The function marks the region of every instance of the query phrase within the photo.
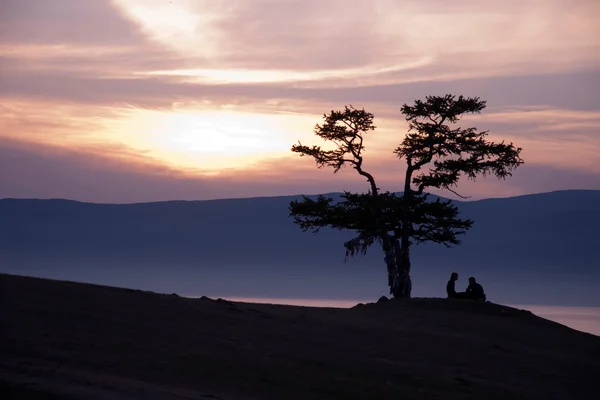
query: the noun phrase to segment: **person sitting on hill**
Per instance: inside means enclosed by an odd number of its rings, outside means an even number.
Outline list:
[[[458,273],[454,272],[451,275],[450,279],[447,284],[446,291],[447,289],[447,297],[450,298],[464,298],[464,293],[457,293],[455,289],[455,283],[457,279],[458,281]]]
[[[469,281],[469,285],[465,293],[465,298],[484,301],[486,300],[486,296],[484,292],[483,287],[478,283],[477,283],[475,278],[470,276]]]

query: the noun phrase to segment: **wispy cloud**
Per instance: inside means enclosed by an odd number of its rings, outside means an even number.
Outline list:
[[[563,1],[427,1],[356,0],[350,8],[346,1],[251,0],[240,2],[219,2],[208,0],[56,0],[50,3],[31,0],[0,0],[0,139],[28,154],[53,154],[44,160],[63,166],[49,171],[67,171],[67,164],[101,180],[104,173],[90,172],[88,160],[102,160],[100,170],[119,171],[124,180],[156,182],[154,196],[150,184],[136,195],[124,194],[108,182],[103,196],[93,189],[88,192],[106,199],[160,198],[166,193],[174,197],[217,197],[261,192],[275,194],[340,190],[345,184],[359,189],[364,182],[347,172],[332,180],[329,171],[317,171],[309,160],[299,159],[288,150],[295,141],[313,142],[312,129],[324,113],[351,103],[375,113],[379,130],[368,139],[369,165],[391,191],[403,167],[389,151],[400,141],[406,129],[398,107],[426,95],[452,93],[481,97],[488,100],[488,111],[465,122],[490,131],[495,139],[513,141],[523,148],[527,164],[508,182],[481,183],[466,188],[474,195],[516,194],[535,187],[541,190],[571,187],[575,182],[583,187],[599,188],[600,172],[598,168],[600,93],[595,89],[600,83],[599,3],[593,0]],[[42,197],[57,191],[36,180],[26,180],[33,186],[25,191],[15,186],[17,174],[5,172],[1,180],[16,192]],[[179,188],[206,187],[202,194],[192,189],[165,190],[173,178]],[[557,180],[548,181],[534,175],[550,169]],[[56,184],[69,198],[65,184]],[[257,182],[256,189],[246,182]]]
[[[0,37],[4,43],[16,44],[59,45],[65,44],[85,46],[99,46],[116,45],[123,46],[144,44],[146,40],[143,34],[130,21],[115,10],[110,0],[54,0],[50,2],[33,0],[0,0]]]

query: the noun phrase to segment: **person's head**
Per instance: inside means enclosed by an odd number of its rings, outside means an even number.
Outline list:
[[[469,284],[474,284],[476,283],[476,279],[474,277],[470,277],[469,280]]]
[[[458,278],[458,273],[454,272],[451,275],[451,279],[452,281],[456,281]]]

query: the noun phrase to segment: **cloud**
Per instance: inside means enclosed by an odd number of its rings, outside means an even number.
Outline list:
[[[141,74],[172,75],[201,82],[261,83],[287,82],[297,87],[352,87],[439,80],[469,79],[495,76],[566,72],[597,67],[600,62],[600,46],[595,39],[600,33],[593,17],[599,10],[594,1],[581,1],[567,7],[564,2],[530,1],[527,6],[511,2],[479,4],[465,1],[455,2],[450,10],[441,2],[356,1],[351,8],[342,1],[256,1],[222,3],[210,1],[119,0],[82,2],[63,0],[53,2],[50,10],[31,1],[4,0],[8,35],[4,42],[39,46],[31,52],[48,59],[44,69],[64,67],[68,71],[84,69],[106,74],[108,69],[115,73],[118,65],[122,77]],[[89,47],[85,57],[75,57],[72,50],[63,47],[64,57],[40,46],[58,44],[81,49]],[[27,32],[33,32],[44,40],[29,37]],[[122,50],[107,52],[106,46]],[[520,13],[511,12],[517,5]]]
[[[27,198],[65,198],[83,201],[107,203],[124,203],[175,200],[190,200],[300,194],[313,194],[347,190],[365,192],[368,187],[365,181],[351,170],[346,170],[334,175],[330,169],[317,170],[311,159],[274,159],[261,161],[253,170],[233,169],[225,170],[217,176],[200,176],[193,170],[188,171],[171,168],[148,156],[126,147],[101,144],[73,149],[12,140],[1,140],[0,145],[0,197]],[[539,164],[527,164],[515,172],[514,177],[504,181],[489,179],[461,183],[459,192],[472,198],[501,197],[563,189],[600,189],[600,174]],[[396,160],[376,158],[368,161],[367,168],[374,173],[382,190],[401,191],[402,164]],[[437,192],[450,198],[449,193]]]
[[[555,168],[576,169],[600,175],[600,166],[597,161],[600,150],[600,111],[578,111],[559,109],[548,107],[533,107],[529,108],[517,108],[466,118],[464,121],[490,131],[490,138],[497,141],[504,140],[512,142],[523,149],[522,157],[530,162],[537,164],[554,165]]]
[[[119,8],[110,0],[55,0],[51,2],[41,2],[34,0],[0,0],[0,66],[4,76],[14,73],[20,76],[54,76],[59,79],[55,74],[88,79],[133,77],[137,71],[186,67],[188,60],[168,48],[149,39],[139,25],[122,14]],[[69,84],[64,80],[61,84]]]
[[[568,73],[514,77],[497,77],[431,82],[419,82],[403,84],[394,84],[349,88],[298,88],[284,84],[237,84],[219,85],[179,82],[171,77],[139,77],[105,78],[56,69],[52,72],[20,70],[15,68],[0,76],[0,92],[7,96],[18,98],[30,97],[49,100],[82,102],[100,104],[122,103],[146,105],[152,107],[167,107],[176,101],[209,101],[219,104],[245,104],[256,105],[275,100],[282,101],[293,100],[306,103],[313,102],[325,104],[329,107],[352,103],[380,103],[398,108],[404,103],[433,94],[459,93],[470,96],[478,96],[487,100],[489,108],[502,108],[518,106],[547,106],[570,109],[591,110],[600,109],[600,94],[595,88],[595,84],[600,81],[600,69],[578,73]],[[316,106],[314,111],[320,113]]]
[[[176,56],[170,51],[151,45],[138,47],[134,46],[101,46],[83,45],[79,46],[69,45],[37,45],[33,44],[14,46],[0,44],[0,65],[6,80],[13,75],[17,78],[30,77],[34,79],[51,77],[64,85],[69,84],[71,79],[78,80],[87,80],[136,78],[138,71],[143,71],[148,68],[171,68],[180,67],[186,63],[186,59]],[[156,79],[150,78],[149,83]]]
[[[162,199],[150,182],[169,189],[166,193],[190,196],[296,192],[294,188],[315,192],[364,187],[364,181],[348,172],[332,179],[328,171],[315,171],[313,164],[293,159],[288,147],[298,139],[308,142],[312,137],[312,127],[324,112],[351,104],[374,112],[379,129],[368,143],[369,163],[386,187],[393,191],[402,168],[390,152],[407,130],[398,107],[425,96],[451,93],[482,97],[489,102],[485,113],[467,122],[491,131],[495,140],[511,140],[524,148],[525,171],[553,170],[566,187],[577,181],[593,186],[597,171],[600,65],[599,28],[594,19],[600,12],[599,2],[582,0],[571,2],[532,0],[528,2],[420,1],[356,0],[351,8],[346,1],[249,0],[236,2],[140,0],[58,0],[51,2],[0,0],[0,139],[14,141],[23,160],[43,153],[44,168],[32,161],[44,174],[54,171],[57,188],[88,199],[88,195],[59,181],[59,171],[82,187],[87,186],[68,169],[79,164],[108,190],[101,193],[92,187],[86,192],[104,199]],[[514,183],[479,183],[471,189],[474,195],[511,193],[529,187],[515,178]],[[29,177],[34,193],[59,193],[43,182]],[[4,178],[20,194],[19,183],[4,173]],[[140,181],[121,189],[110,182]],[[562,183],[538,179],[550,188]],[[91,168],[87,160],[95,159],[102,165]],[[256,188],[247,182],[248,178],[260,183]]]
[[[281,172],[276,180],[270,175],[253,174],[242,170],[216,177],[194,176],[177,169],[166,167],[150,157],[144,156],[123,146],[98,145],[94,147],[72,149],[11,140],[1,140],[0,145],[0,198],[10,197],[19,198],[65,198],[83,201],[117,203],[175,200],[184,200],[281,195],[293,193],[330,191],[331,185],[326,179],[315,181],[305,176],[304,186],[295,180],[286,179]]]
[[[60,147],[68,147],[86,152],[96,151],[102,157],[107,149],[126,148],[148,160],[144,165],[155,163],[188,175],[230,177],[242,173],[285,181],[300,179],[317,179],[326,175],[315,175],[313,162],[308,159],[300,160],[289,151],[291,145],[300,141],[305,144],[324,144],[312,132],[314,125],[323,119],[313,110],[314,104],[290,103],[288,108],[297,112],[284,112],[278,107],[259,107],[248,113],[247,106],[216,108],[199,103],[174,104],[171,108],[158,110],[127,106],[116,107],[69,103],[62,103],[58,106],[45,102],[0,102],[0,138]],[[600,175],[597,155],[600,150],[600,137],[597,126],[600,121],[600,111],[577,111],[537,106],[485,111],[482,115],[466,117],[460,124],[464,126],[477,126],[480,130],[490,130],[490,139],[496,141],[507,140],[523,148],[523,157],[529,165],[553,165],[555,169],[578,170],[583,173]],[[390,190],[397,190],[397,177],[403,174],[403,164],[397,161],[392,151],[400,142],[408,127],[395,107],[383,108],[380,114],[374,104],[366,109],[375,110],[377,130],[366,137],[366,163]],[[339,183],[364,182],[350,173]]]
[[[321,85],[346,80],[345,85],[354,85],[366,79],[370,84],[435,79],[453,79],[476,76],[566,71],[599,65],[598,43],[595,39],[600,33],[594,17],[600,10],[595,1],[580,1],[573,4],[556,1],[531,0],[525,4],[516,1],[498,2],[457,1],[450,8],[442,1],[406,1],[374,0],[354,1],[352,7],[340,0],[320,1],[254,1],[222,3],[205,0],[168,5],[159,0],[119,0],[122,11],[143,26],[146,33],[155,40],[183,54],[199,58],[196,74],[210,80],[213,71],[222,77],[225,72],[243,77],[242,70],[249,70],[248,77],[256,79],[255,71],[271,71],[279,78],[288,71],[291,81],[299,72],[312,73],[337,70],[339,80],[329,76]],[[175,19],[179,12],[189,16],[177,24],[167,24],[166,19]],[[359,79],[353,71],[362,68],[363,72]],[[376,73],[381,69],[392,69],[390,73]]]
[[[342,1],[256,1],[238,2],[139,0],[91,1],[57,0],[51,5],[30,0],[2,0],[5,35],[0,35],[1,66],[0,92],[6,96],[93,102],[139,104],[146,106],[168,106],[172,101],[207,100],[219,103],[237,103],[295,99],[342,103],[359,101],[401,103],[433,93],[457,92],[479,95],[495,104],[544,105],[565,108],[568,102],[575,107],[598,107],[600,95],[591,88],[600,81],[600,46],[595,39],[600,33],[593,16],[600,12],[597,2],[581,0],[572,4],[534,0],[525,5],[511,1],[502,3],[459,1],[449,6],[440,1],[355,1],[352,8]]]
[[[104,45],[122,46],[127,45],[138,45],[146,42],[145,37],[139,31],[138,27],[119,13],[110,0],[55,0],[49,1],[27,0],[0,0],[0,37],[2,42],[14,44],[64,44],[87,45],[93,46]]]

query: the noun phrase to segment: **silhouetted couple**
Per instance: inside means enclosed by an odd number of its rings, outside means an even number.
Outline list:
[[[463,299],[477,300],[486,301],[486,296],[482,286],[478,283],[474,277],[469,277],[469,284],[465,292],[456,292],[455,287],[455,283],[458,278],[458,274],[455,272],[453,272],[447,284],[447,292],[448,298]]]

